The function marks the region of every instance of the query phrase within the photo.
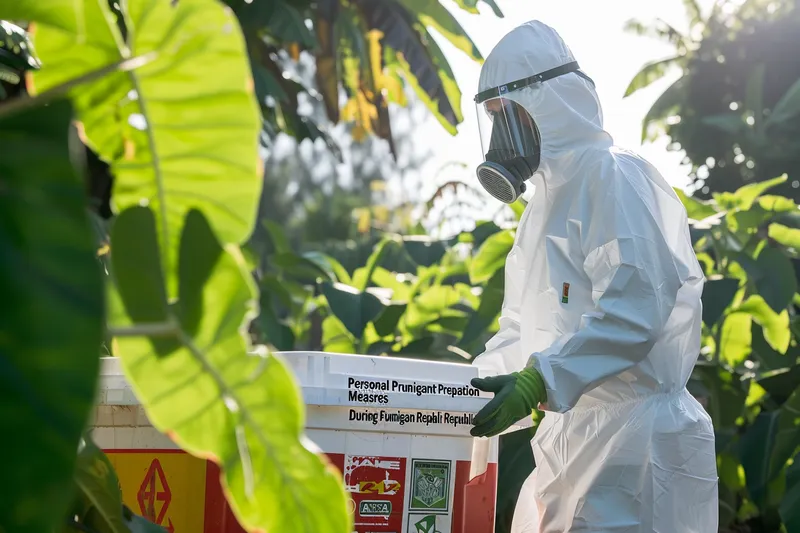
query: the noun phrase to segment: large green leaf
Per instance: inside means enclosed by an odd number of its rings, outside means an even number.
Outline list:
[[[487,239],[481,246],[470,264],[470,278],[472,282],[476,284],[489,280],[495,273],[498,269],[502,268],[505,263],[507,255],[511,251],[514,241],[514,233],[508,229],[494,234]]]
[[[732,193],[736,207],[743,210],[750,209],[757,198],[767,191],[783,183],[787,180],[787,174],[768,180],[752,183],[744,186]]]
[[[463,333],[459,341],[459,346],[463,348],[468,347],[482,336],[495,321],[500,313],[504,299],[504,268],[497,270],[490,280],[484,286],[479,305],[477,309],[470,315],[470,319],[463,331]]]
[[[396,0],[407,9],[425,26],[434,28],[454,46],[465,53],[472,59],[479,62],[483,59],[477,47],[455,18],[439,0]]]
[[[201,212],[190,210],[182,232],[178,265],[179,299],[166,309],[166,319],[143,325],[131,296],[138,293],[164,294],[162,275],[147,271],[159,263],[155,216],[149,207],[133,207],[122,212],[115,222],[111,235],[112,275],[118,290],[112,324],[124,370],[155,428],[170,435],[187,452],[216,461],[223,471],[222,480],[234,512],[241,523],[249,530],[346,533],[350,528],[341,481],[320,456],[306,448],[303,435],[304,419],[303,406],[297,384],[278,355],[250,351],[240,328],[251,313],[254,293],[252,280],[235,245],[223,248]],[[142,334],[170,339],[178,345],[172,352],[159,356],[153,353],[153,342]],[[164,314],[161,304],[153,315]]]
[[[768,226],[768,236],[782,245],[800,251],[800,229],[791,228],[781,224],[773,223]]]
[[[780,313],[776,313],[765,301],[763,297],[759,295],[752,295],[744,302],[736,308],[737,311],[749,313],[763,329],[765,340],[769,343],[772,348],[780,353],[784,353],[788,350],[791,337],[791,332],[789,326],[789,317],[788,310],[784,309]]]
[[[771,462],[772,452],[775,446],[779,423],[778,412],[772,411],[759,414],[754,422],[748,429],[741,441],[740,459],[745,472],[747,488],[751,498],[758,506],[762,506],[766,502],[771,479]]]
[[[358,6],[369,29],[379,30],[382,34],[381,42],[384,47],[384,58],[387,68],[391,71],[401,71],[419,98],[430,110],[441,124],[452,134],[456,134],[456,126],[462,119],[460,99],[461,93],[449,65],[436,44],[422,25],[412,17],[408,11],[394,0],[357,0],[353,2]]]
[[[784,123],[793,119],[800,113],[800,80],[797,80],[785,93],[774,107],[767,119],[766,126],[777,125]]]
[[[334,284],[327,282],[322,284],[322,290],[333,313],[357,339],[361,338],[367,325],[378,317],[386,307],[375,295],[365,291],[359,291],[353,287],[339,283]]]
[[[780,407],[777,422],[777,432],[775,438],[775,445],[770,458],[770,479],[774,479],[784,468],[788,460],[795,456],[800,446],[800,387],[798,387],[785,403]]]
[[[123,41],[105,1],[79,0],[70,3],[76,11],[63,19],[54,20],[48,13],[39,18],[39,0],[18,0],[12,10],[22,18],[38,22],[34,40],[44,68],[33,77],[35,92],[42,92],[100,68],[134,57],[141,59],[142,66],[126,72],[116,72],[98,80],[75,87],[70,94],[89,143],[111,166],[114,176],[113,202],[119,210],[147,202],[157,215],[169,294],[174,295],[173,265],[184,215],[190,208],[202,208],[223,243],[240,243],[251,233],[260,190],[258,140],[261,124],[248,60],[236,17],[215,0],[196,0],[176,3],[139,0],[121,4],[126,8],[127,43]]]
[[[793,465],[787,469],[787,490],[781,503],[779,511],[787,532],[791,532],[800,531],[800,461],[795,461]]]
[[[798,287],[798,283],[790,259],[779,250],[768,247],[761,251],[756,260],[761,275],[754,280],[759,293],[774,311],[780,313],[789,305]]]
[[[735,367],[743,363],[750,353],[752,340],[751,331],[751,315],[743,312],[734,312],[727,315],[723,323],[720,338],[720,358],[728,363],[730,366]]]
[[[702,299],[703,308],[702,313],[703,322],[710,327],[714,326],[722,316],[724,311],[732,302],[734,297],[738,291],[739,281],[731,278],[721,278],[710,280],[704,284]]]
[[[778,404],[783,404],[791,397],[800,382],[800,365],[796,365],[789,368],[783,368],[766,372],[760,375],[756,381],[773,399]]]
[[[123,512],[123,506],[119,483],[114,467],[104,453],[88,437],[81,440],[78,450],[78,457],[75,475],[75,479],[78,490],[78,501],[72,516],[78,518],[78,522],[93,531],[112,533],[130,533]]]
[[[642,128],[641,141],[655,138],[658,129],[656,128],[653,135],[648,135],[649,125],[660,123],[678,109],[686,94],[688,84],[687,77],[685,76],[680,78],[662,93],[650,108],[642,122]]]
[[[430,266],[440,261],[444,255],[446,251],[445,247],[441,241],[425,237],[405,237],[403,240],[403,245],[406,251],[416,264],[423,266]]]
[[[643,66],[639,72],[634,77],[629,84],[623,97],[627,97],[639,90],[647,87],[665,76],[670,68],[678,66],[682,58],[680,55],[650,62]]]
[[[3,429],[3,452],[6,459],[0,492],[0,530],[18,533],[53,531],[56,523],[63,519],[72,495],[72,476],[78,444],[95,396],[104,314],[102,277],[82,184],[71,168],[68,139],[71,111],[69,102],[57,101],[46,107],[38,107],[0,119],[0,192],[0,371],[0,424]]]

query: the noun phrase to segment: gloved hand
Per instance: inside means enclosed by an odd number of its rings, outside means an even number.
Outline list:
[[[533,368],[526,368],[519,372],[484,378],[473,378],[470,384],[482,391],[495,393],[494,398],[478,412],[474,419],[474,426],[469,433],[476,437],[485,436],[490,437],[499,434],[518,421],[532,414],[539,404],[547,400],[547,396],[544,381],[539,372]]]

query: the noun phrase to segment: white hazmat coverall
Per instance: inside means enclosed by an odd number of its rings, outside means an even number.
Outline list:
[[[523,487],[514,516],[512,533],[715,533],[718,529],[717,476],[713,428],[709,416],[685,388],[700,350],[702,273],[691,244],[686,213],[676,194],[653,166],[634,154],[614,147],[610,135],[604,131],[600,102],[591,84],[574,73],[506,94],[528,111],[540,130],[542,147],[540,168],[530,181],[536,191],[521,219],[505,268],[505,297],[498,331],[475,362],[482,376],[506,374],[531,365],[540,372],[546,385],[548,410],[532,442],[536,468]],[[535,20],[518,27],[501,39],[481,69],[479,92],[574,61],[573,54],[553,29]]]

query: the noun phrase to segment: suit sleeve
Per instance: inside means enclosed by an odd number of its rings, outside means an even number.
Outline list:
[[[647,201],[632,187],[609,187],[607,193],[593,201],[585,216],[578,216],[581,228],[581,244],[584,260],[582,268],[591,283],[594,308],[582,316],[579,329],[571,335],[558,339],[549,349],[531,356],[529,361],[542,375],[546,383],[548,395],[548,409],[563,413],[574,407],[581,396],[606,380],[631,368],[646,358],[659,338],[673,310],[682,281],[681,271],[661,229],[654,201]]]

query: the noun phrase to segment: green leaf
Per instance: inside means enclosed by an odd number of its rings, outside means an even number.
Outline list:
[[[722,325],[720,345],[720,357],[732,367],[736,367],[745,361],[751,350],[751,315],[741,312],[734,312],[727,315]]]
[[[748,127],[741,113],[727,112],[709,116],[706,116],[701,119],[701,123],[708,126],[725,133],[729,135],[743,135]]]
[[[772,452],[775,446],[778,428],[779,413],[775,411],[760,413],[741,439],[740,459],[745,472],[748,493],[755,504],[760,507],[766,502],[769,482],[771,481],[771,462]]]
[[[52,531],[65,515],[70,502],[77,447],[95,397],[95,389],[99,366],[98,351],[103,340],[103,284],[92,227],[87,214],[84,185],[71,169],[68,136],[71,117],[70,103],[58,100],[45,107],[36,107],[0,119],[0,190],[0,335],[0,423],[3,429],[3,454],[9,459],[3,469],[3,487],[0,491],[0,529],[22,533]]]
[[[775,445],[770,458],[770,480],[775,479],[784,468],[788,460],[795,456],[800,446],[800,388],[799,386],[778,411],[777,428],[775,439]]]
[[[456,126],[463,118],[461,111],[461,93],[448,63],[432,38],[420,23],[413,19],[406,9],[397,3],[383,0],[360,0],[359,6],[369,29],[375,29],[383,32],[384,60],[387,69],[391,72],[401,71],[415,93],[448,132],[455,135],[457,131]]]
[[[304,258],[314,263],[325,271],[331,279],[335,279],[343,283],[349,284],[351,279],[346,269],[341,264],[341,263],[331,256],[318,252],[308,252],[303,254]]]
[[[794,392],[800,382],[800,365],[796,365],[789,368],[782,368],[765,372],[758,377],[756,381],[770,396],[778,405],[785,403]],[[792,362],[785,358],[785,364],[791,364]]]
[[[391,335],[396,331],[399,322],[407,308],[407,304],[394,304],[386,307],[380,315],[375,319],[374,324],[376,332],[382,337]]]
[[[750,314],[763,329],[765,339],[773,349],[784,355],[788,349],[791,338],[791,331],[789,325],[789,315],[786,309],[777,314],[766,302],[761,295],[752,295],[744,302],[736,308],[736,311],[743,312]]]
[[[82,439],[78,451],[75,480],[84,504],[82,508],[88,511],[81,519],[81,523],[87,526],[94,531],[101,531],[111,533],[130,533],[123,516],[123,505],[119,482],[113,466],[104,453],[89,439]]]
[[[202,208],[222,243],[240,243],[249,235],[254,222],[261,184],[258,139],[262,124],[252,88],[252,75],[238,23],[233,13],[216,0],[196,0],[189,2],[124,2],[128,39],[123,42],[106,2],[79,0],[70,3],[75,12],[57,20],[48,14],[40,17],[39,0],[18,0],[12,10],[24,19],[38,22],[34,40],[44,67],[33,77],[35,92],[39,93],[106,66],[135,56],[143,64],[134,70],[118,71],[98,80],[78,86],[69,93],[91,147],[110,164],[114,177],[113,201],[118,210],[147,203],[156,213],[168,292],[173,297],[176,289],[174,264],[184,216],[189,209]]]
[[[660,123],[678,109],[685,96],[688,85],[688,77],[685,76],[680,78],[661,94],[648,111],[642,122],[642,131],[641,140],[643,142],[649,138],[656,138],[648,136],[648,130],[650,125]],[[658,131],[657,127],[654,132]]]
[[[781,503],[779,511],[787,532],[800,531],[800,476],[795,475],[791,477],[787,471],[787,490]],[[800,464],[796,461],[793,466],[786,470],[790,471],[798,471]],[[790,481],[789,478],[795,478]]]
[[[648,87],[653,83],[663,78],[671,68],[678,66],[683,58],[680,55],[650,62],[644,65],[631,81],[628,86],[623,97],[627,97],[639,90]]]
[[[733,194],[736,204],[739,209],[745,210],[750,209],[758,197],[768,190],[787,181],[787,174],[784,175],[768,180],[752,183],[744,186],[736,190]]]
[[[271,35],[279,40],[289,43],[298,43],[307,48],[314,48],[317,44],[316,37],[305,24],[305,18],[301,12],[291,5],[283,0],[270,0],[274,7],[274,10],[267,26],[267,30]],[[264,2],[255,2],[256,5]]]
[[[780,313],[789,305],[795,292],[797,291],[798,285],[793,266],[789,258],[777,249],[767,247],[763,249],[755,260],[762,275],[755,279],[756,286],[760,294],[773,310]]]
[[[124,370],[154,427],[169,436],[183,449],[195,455],[209,458],[221,466],[223,485],[238,521],[247,529],[309,533],[350,531],[343,488],[324,458],[307,449],[303,443],[304,412],[298,386],[281,358],[261,351],[251,352],[241,329],[252,312],[254,291],[251,277],[234,245],[223,248],[202,213],[191,209],[183,226],[178,264],[179,300],[170,306],[167,322],[149,325],[131,323],[131,317],[118,313],[112,325]],[[144,272],[119,267],[120,257],[131,258],[135,252],[152,256],[146,263],[159,264],[156,233],[141,229],[155,226],[155,215],[147,206],[123,210],[114,223],[111,238],[113,276],[126,314],[130,312],[128,297],[133,286],[146,291],[154,288],[143,283]],[[136,334],[158,335],[179,342],[179,347],[161,358],[152,353],[151,340]]]
[[[326,352],[350,354],[357,353],[354,342],[355,341],[342,322],[335,316],[328,316],[323,321],[323,348]]]
[[[781,224],[773,223],[768,226],[768,236],[783,246],[800,250],[800,229],[790,228]]]
[[[273,346],[280,351],[289,351],[295,348],[295,336],[291,328],[281,322],[270,304],[269,300],[264,298],[264,293],[262,293],[262,303],[260,307],[260,312],[257,323],[265,337],[263,341]]]
[[[736,422],[742,415],[748,393],[748,389],[738,376],[716,365],[699,365],[694,368],[709,393],[709,399],[708,411],[714,423],[715,431],[725,431],[731,429],[736,432]],[[719,452],[722,442],[717,442]]]
[[[721,317],[726,308],[731,304],[739,288],[739,281],[731,278],[720,278],[711,280],[705,283],[703,290],[702,299],[703,308],[702,317],[704,323],[710,327],[715,325]]]
[[[382,313],[386,307],[377,297],[368,292],[362,292],[350,286],[339,283],[334,284],[327,282],[321,285],[322,290],[334,315],[341,320],[347,329],[356,339],[360,339],[367,325]]]
[[[415,263],[422,266],[431,266],[440,261],[445,254],[446,250],[442,242],[428,237],[405,237],[403,240],[403,245],[406,251]]]
[[[470,278],[473,284],[481,283],[490,279],[498,269],[502,268],[505,263],[507,255],[511,251],[514,241],[514,234],[509,230],[504,230],[489,237],[481,246],[470,265]]]
[[[766,126],[778,125],[794,119],[800,111],[800,80],[796,80],[793,84],[781,98],[772,110],[766,121]]]
[[[765,210],[777,213],[789,213],[798,211],[798,207],[793,199],[775,195],[763,195],[758,198],[758,204]]]
[[[291,253],[292,249],[282,227],[273,221],[264,219],[261,223],[267,232],[268,237],[271,247],[271,252],[277,254],[282,254]]]
[[[456,19],[439,0],[397,0],[407,9],[426,27],[433,28],[449,41],[453,46],[462,51],[475,61],[482,62],[483,58],[475,44]]]
[[[523,199],[519,198],[518,200],[514,202],[509,206],[514,214],[516,220],[519,221],[521,218],[527,205]]]
[[[469,321],[465,327],[459,342],[459,347],[467,347],[481,337],[496,320],[501,311],[504,298],[504,269],[499,269],[487,283],[483,290],[477,310],[472,313]]]
[[[353,275],[353,282],[354,286],[357,290],[362,292],[366,290],[372,280],[373,275],[390,247],[395,242],[393,238],[388,237],[383,239],[376,245],[366,263],[360,276]]]
[[[474,249],[478,250],[488,238],[497,233],[503,231],[499,226],[492,221],[477,222],[475,229],[471,233],[473,240],[472,239]],[[513,205],[517,205],[519,201],[512,204]]]
[[[315,262],[291,252],[274,255],[271,259],[274,265],[281,269],[284,275],[290,278],[306,283],[312,284],[316,283],[319,278],[327,281],[333,278],[332,274],[327,271]]]

